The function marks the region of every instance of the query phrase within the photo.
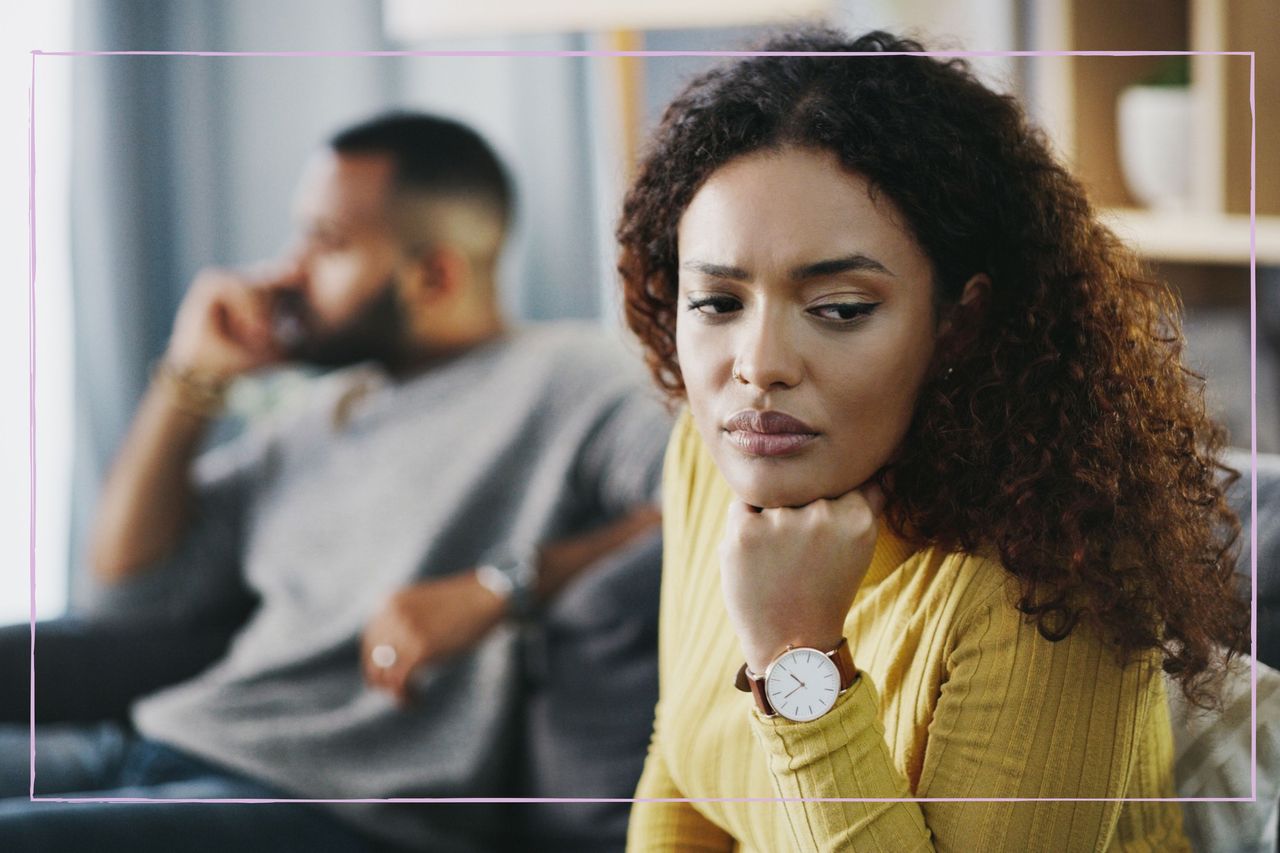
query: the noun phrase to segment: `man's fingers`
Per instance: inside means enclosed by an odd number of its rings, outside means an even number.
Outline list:
[[[269,291],[303,284],[305,275],[301,261],[296,257],[285,257],[256,262],[242,269],[240,276],[252,289]]]
[[[407,678],[407,674],[403,665],[398,662],[390,666],[383,666],[376,662],[371,653],[366,653],[362,665],[366,683],[371,687],[397,694],[402,692]]]
[[[297,258],[281,263],[265,283],[269,288],[296,287],[305,283],[306,275],[302,262]]]
[[[227,326],[225,333],[234,341],[255,351],[269,351],[273,346],[270,318],[270,306],[266,294],[244,286],[228,288],[220,300]]]
[[[381,687],[384,674],[384,669],[375,664],[373,650],[377,646],[366,635],[362,643],[360,664],[366,683],[375,687]]]
[[[371,686],[386,690],[389,686],[393,669],[401,663],[396,652],[396,646],[390,637],[390,633],[380,621],[375,621],[374,625],[366,631],[362,638],[360,654],[360,664],[366,682]]]
[[[393,697],[397,702],[403,704],[407,699],[407,680],[408,668],[398,663],[396,665],[385,670],[385,676],[382,685]]]
[[[367,635],[362,643],[361,656],[361,666],[365,681],[371,687],[388,692],[401,704],[410,703],[412,675],[418,668],[428,662],[422,650],[415,650],[412,643],[402,639],[394,643],[379,634],[380,639],[374,640]]]
[[[420,664],[405,660],[399,660],[392,666],[381,670],[375,686],[390,693],[399,705],[408,705],[412,700],[412,677],[415,671],[419,668]]]

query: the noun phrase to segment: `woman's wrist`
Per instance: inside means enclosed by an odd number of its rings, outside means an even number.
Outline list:
[[[789,648],[811,648],[826,652],[835,648],[843,636],[842,627],[833,629],[807,629],[781,634],[774,638],[763,637],[739,638],[743,649],[748,670],[755,675],[762,675],[769,665]]]
[[[765,667],[790,646],[830,650],[839,641],[850,608],[870,564],[878,531],[876,517],[882,499],[876,491],[870,496],[856,488],[838,498],[818,500],[802,507],[754,509],[740,500],[731,501],[718,553],[722,592],[730,620],[752,672]]]

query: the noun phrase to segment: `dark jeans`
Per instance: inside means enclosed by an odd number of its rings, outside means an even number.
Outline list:
[[[80,850],[109,851],[197,851],[244,853],[256,851],[370,851],[376,848],[317,804],[197,803],[92,803],[95,798],[198,799],[287,799],[287,795],[210,765],[201,760],[139,736],[114,723],[87,725],[49,725],[37,729],[35,796],[74,799],[82,802],[33,802],[29,795],[30,740],[27,727],[0,725],[0,850],[38,853]]]

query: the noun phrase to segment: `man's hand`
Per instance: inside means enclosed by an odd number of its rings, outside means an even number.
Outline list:
[[[474,646],[502,619],[507,604],[479,583],[473,570],[450,576],[421,582],[396,592],[369,624],[362,637],[362,665],[366,680],[371,686],[389,691],[402,705],[410,700],[409,680],[414,671],[421,667],[437,663]],[[395,653],[380,650],[376,662],[374,650],[386,646]]]
[[[282,360],[283,354],[275,339],[272,322],[272,304],[282,290],[298,287],[304,274],[296,264],[281,264],[256,276],[248,276],[228,270],[213,268],[202,270],[194,280],[178,311],[165,359],[174,369],[197,372],[213,378],[226,380]]]
[[[870,563],[876,542],[878,517],[884,498],[877,486],[868,485],[835,499],[823,499],[799,508],[769,508],[759,511],[738,500],[731,504],[719,553],[723,593],[730,620],[740,640],[750,669],[758,674],[789,645],[832,649],[842,636],[845,618]]]

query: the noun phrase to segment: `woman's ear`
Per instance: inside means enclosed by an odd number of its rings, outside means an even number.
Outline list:
[[[989,306],[992,283],[987,273],[979,273],[970,278],[964,285],[959,299],[945,310],[937,331],[937,339],[940,352],[940,363],[952,363],[972,346],[981,328]]]
[[[963,306],[970,306],[972,310],[984,311],[989,298],[992,285],[990,278],[986,273],[979,273],[970,278],[964,287],[958,303]]]

